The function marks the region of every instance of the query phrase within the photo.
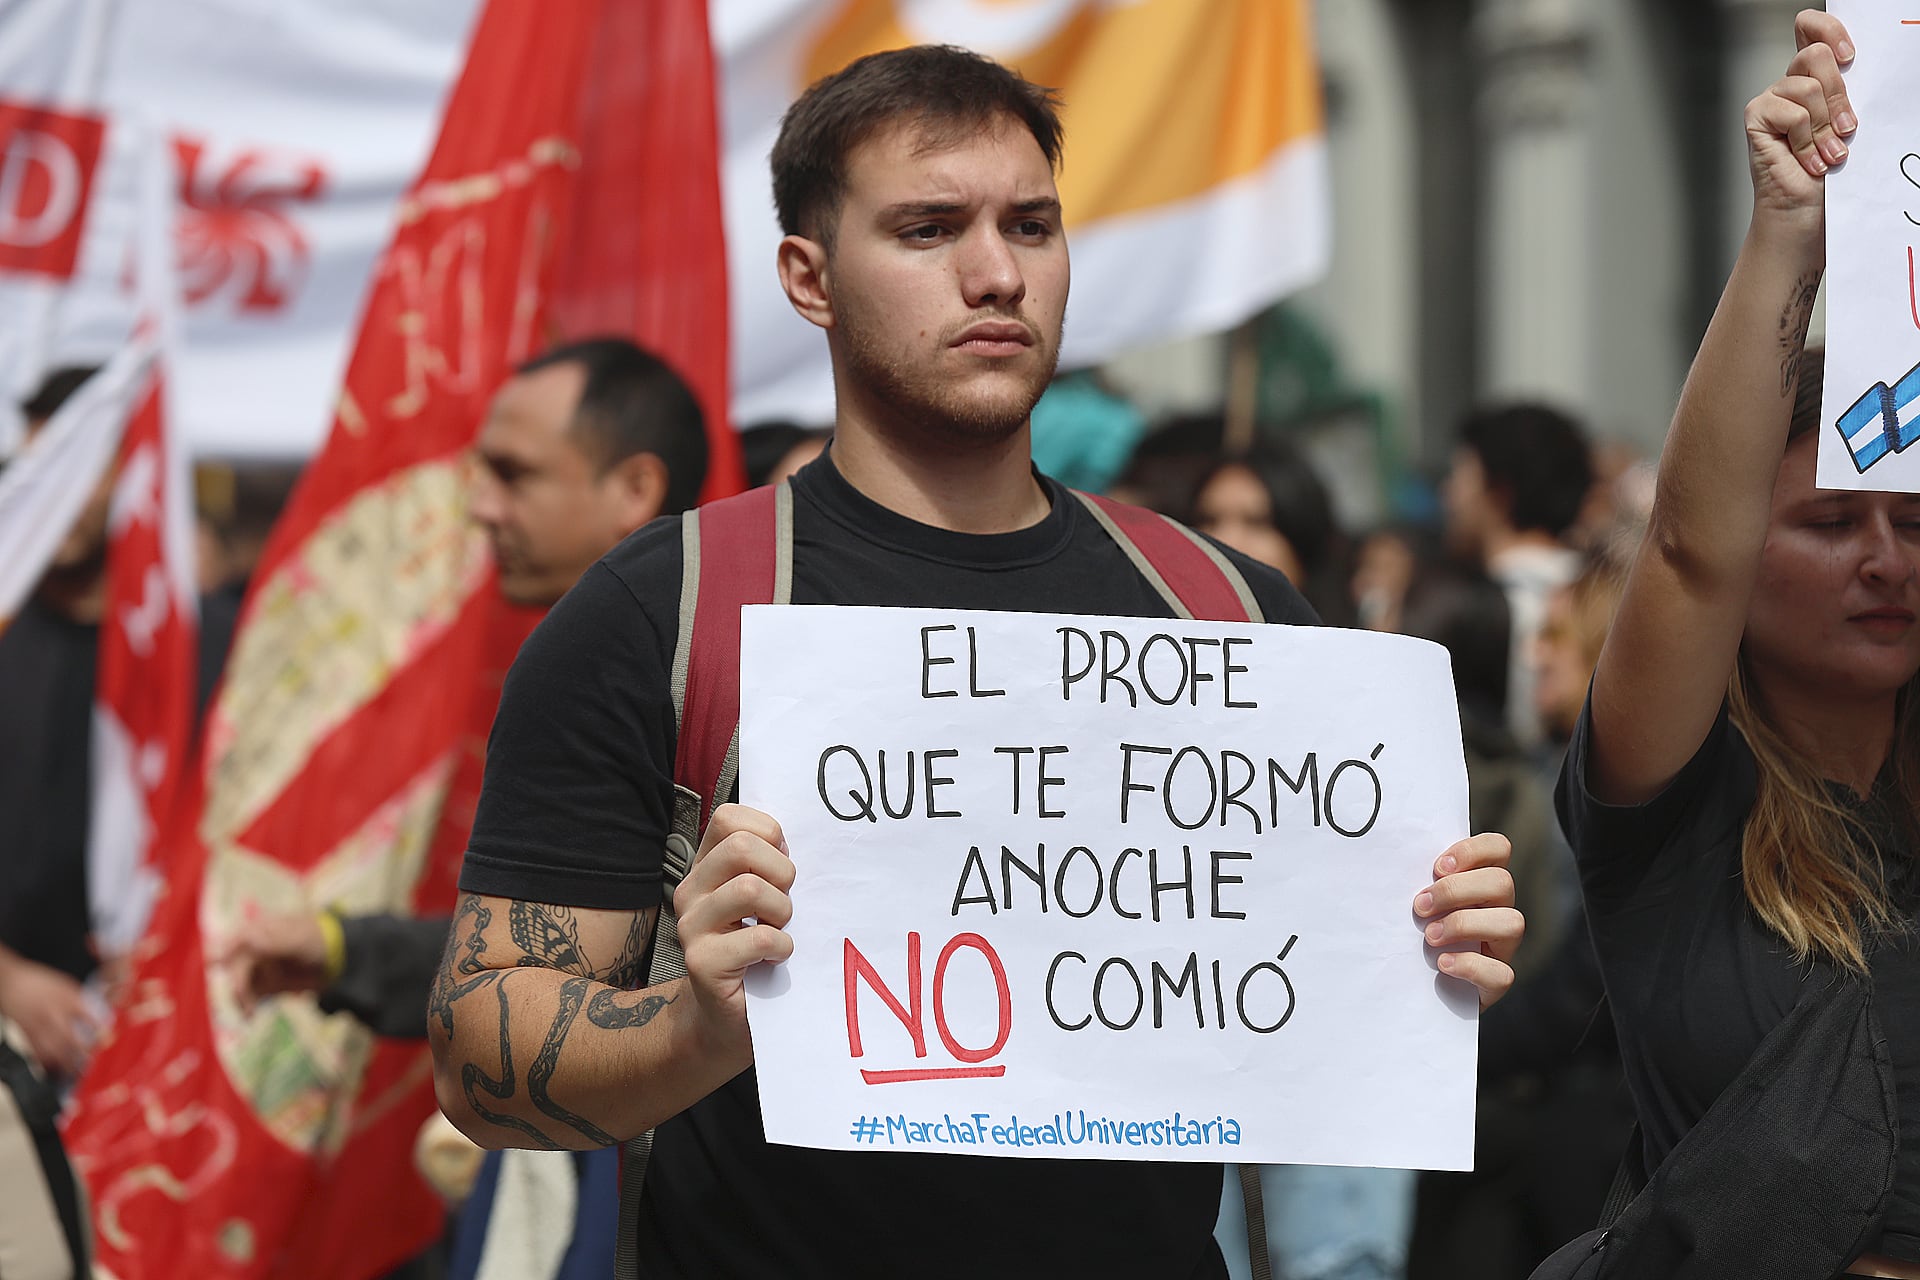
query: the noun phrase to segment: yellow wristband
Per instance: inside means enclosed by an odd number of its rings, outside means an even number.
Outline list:
[[[339,916],[331,907],[318,912],[316,922],[323,939],[324,949],[323,978],[325,985],[332,985],[342,976],[346,962],[346,943],[343,926]]]

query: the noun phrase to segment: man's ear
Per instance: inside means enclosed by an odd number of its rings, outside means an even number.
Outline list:
[[[829,329],[834,328],[834,313],[831,295],[828,254],[820,242],[790,234],[782,240],[777,251],[777,267],[782,286],[792,306],[800,316],[819,327]]]
[[[605,480],[616,487],[620,521],[627,533],[638,529],[660,515],[666,499],[670,475],[665,463],[656,453],[640,452],[628,456],[612,465]]]

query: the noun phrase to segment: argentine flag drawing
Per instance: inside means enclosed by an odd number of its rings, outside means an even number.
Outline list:
[[[1837,421],[1836,426],[1858,471],[1863,474],[1889,454],[1902,452],[1920,436],[1920,363],[1891,386],[1884,382],[1877,382],[1855,401]]]

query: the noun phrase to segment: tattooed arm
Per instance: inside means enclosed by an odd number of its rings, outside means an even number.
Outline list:
[[[646,952],[656,913],[591,910],[466,894],[460,900],[427,1010],[438,1101],[455,1125],[481,1145],[581,1149],[608,1145],[636,1136],[702,1098],[752,1063],[741,985],[749,965],[789,955],[791,864],[781,851],[779,827],[767,816],[735,805],[717,809],[693,872],[674,897],[690,977],[644,990]]]
[[[1796,23],[1800,49],[1784,77],[1746,107],[1746,128],[1756,198],[1749,232],[1688,377],[1663,453],[1653,514],[1593,680],[1589,788],[1602,801],[1637,804],[1658,794],[1694,753],[1712,726],[1734,669],[1772,513],[1772,499],[1794,405],[1800,357],[1824,261],[1824,172],[1846,155],[1842,136],[1854,131],[1839,67],[1845,29],[1827,14],[1809,10]],[[1812,449],[1810,437],[1794,447]]]

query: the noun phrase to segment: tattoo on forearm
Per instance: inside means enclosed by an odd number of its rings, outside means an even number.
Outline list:
[[[590,978],[574,977],[563,983],[559,991],[559,1006],[539,1052],[527,1073],[527,1095],[540,1112],[564,1123],[600,1146],[612,1146],[618,1139],[553,1099],[550,1086],[567,1038],[584,1005],[590,1023],[605,1030],[624,1030],[646,1026],[673,998],[601,989],[588,995],[595,983]]]
[[[621,951],[603,980],[609,985],[624,990],[632,990],[642,986],[646,977],[645,956],[651,933],[652,915],[646,911],[635,914]]]
[[[593,971],[580,950],[578,921],[571,910],[561,906],[515,901],[509,907],[509,931],[511,939],[525,954],[520,961],[521,966],[535,965],[588,975]]]
[[[676,998],[630,992],[602,990],[593,995],[587,1006],[587,1017],[592,1024],[606,1030],[623,1030],[644,1027]]]
[[[614,1145],[615,1137],[553,1098],[551,1087],[565,1043],[583,1011],[591,1025],[610,1032],[645,1027],[677,998],[632,990],[644,981],[644,958],[651,935],[652,913],[637,914],[613,963],[602,971],[591,964],[581,947],[579,919],[566,907],[514,901],[507,910],[508,937],[520,953],[513,968],[499,967],[503,956],[489,964],[487,935],[495,913],[473,895],[461,896],[430,999],[428,1020],[449,1038],[454,1032],[454,1005],[485,985],[495,988],[500,1072],[497,1079],[470,1058],[461,1067],[462,1093],[475,1116],[524,1136],[533,1145],[552,1150],[562,1146],[529,1120],[502,1108],[524,1110],[525,1103],[600,1145]],[[540,1047],[525,1072],[526,1092],[521,1100],[513,1055],[512,1025],[505,979],[522,967],[562,970],[569,975],[557,988],[558,1005]]]
[[[618,954],[608,966],[596,965],[581,945],[578,919],[569,907],[515,901],[509,909],[509,936],[522,953],[517,966],[550,968],[597,980],[624,989],[638,988],[644,977],[644,957],[651,934],[649,913],[640,913],[635,916]]]
[[[444,1034],[451,1035],[453,1029],[452,1006],[461,997],[481,987],[497,982],[502,972],[487,967],[482,958],[487,949],[485,932],[491,922],[493,912],[472,895],[462,895],[449,934],[447,946],[430,995],[428,1013],[430,1022],[437,1020]]]
[[[559,1145],[538,1128],[516,1116],[495,1109],[482,1100],[482,1094],[496,1102],[509,1102],[517,1091],[512,1055],[510,1011],[504,982],[494,984],[498,1005],[498,1028],[501,1075],[498,1080],[492,1079],[476,1064],[469,1061],[462,1066],[463,1093],[474,1113],[487,1122],[523,1134],[541,1149],[559,1149]]]
[[[1777,339],[1781,355],[1781,378],[1780,393],[1783,398],[1792,395],[1804,355],[1805,341],[1820,283],[1820,272],[1808,271],[1796,282],[1787,303],[1779,317]]]
[[[592,980],[584,977],[573,977],[564,982],[559,989],[559,1007],[540,1050],[528,1070],[527,1085],[529,1098],[542,1113],[566,1124],[600,1146],[613,1146],[617,1141],[613,1136],[560,1104],[552,1097],[549,1087],[568,1033],[585,1003]]]

